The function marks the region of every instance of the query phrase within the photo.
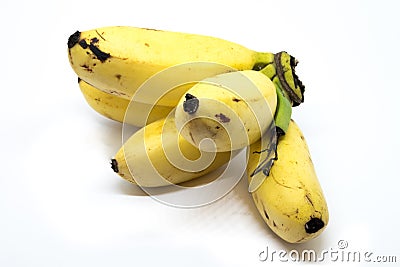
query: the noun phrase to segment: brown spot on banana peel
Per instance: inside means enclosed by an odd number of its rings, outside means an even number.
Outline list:
[[[88,45],[84,39],[83,39],[79,41],[79,44],[83,49],[87,49]]]
[[[306,200],[309,202],[312,207],[314,207],[314,205],[311,199],[311,197],[309,193],[306,193],[305,196]]]
[[[269,219],[269,217],[267,212],[264,207],[263,211],[265,216],[268,221]]]
[[[99,40],[96,38],[92,38],[90,44],[89,44],[83,39],[78,42],[80,46],[84,49],[90,48],[88,49],[93,53],[96,58],[102,62],[105,62],[109,57],[110,59],[111,55],[102,51],[96,46],[95,45]]]
[[[85,64],[80,66],[85,69],[87,71],[91,73],[92,71],[93,73],[93,69],[88,66],[88,65]]]
[[[95,38],[92,38],[90,43],[94,44],[99,42],[99,39],[97,37],[93,37]]]
[[[98,32],[98,30],[95,30],[96,32],[102,40],[106,41],[106,40],[103,36],[103,35]],[[103,31],[103,33],[104,33],[104,32]]]
[[[215,117],[219,119],[220,122],[225,123],[226,123],[230,122],[230,118],[225,115],[221,113],[220,114],[216,114]]]
[[[89,43],[89,48],[97,58],[98,59],[102,62],[105,62],[111,55],[100,50],[98,47],[91,43],[90,45]]]
[[[141,28],[148,31],[163,31],[161,30],[151,28]]]
[[[193,143],[195,143],[195,140],[194,140],[192,132],[189,132],[189,134]]]
[[[299,210],[300,209],[296,208],[297,209],[289,213],[283,213],[283,215],[287,216],[289,218],[293,216],[297,217],[298,212],[299,214]]]
[[[114,95],[121,96],[125,96],[129,97],[129,95],[121,91],[112,90],[108,90],[107,92]]]

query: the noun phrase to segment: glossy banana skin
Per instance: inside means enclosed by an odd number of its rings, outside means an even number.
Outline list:
[[[156,187],[182,183],[204,175],[220,167],[229,161],[234,156],[239,152],[228,152],[212,153],[202,152],[181,137],[176,129],[173,117],[168,117],[149,124],[133,134],[123,145],[116,154],[111,163],[113,170],[121,176],[125,180],[143,187]]]
[[[181,133],[184,138],[192,144],[204,151],[230,151],[243,148],[261,138],[262,133],[273,123],[273,117],[277,104],[276,88],[271,80],[261,72],[250,70],[241,71],[226,73],[205,79],[194,86],[186,92],[185,96],[181,98],[176,110],[175,115],[176,124],[178,129],[182,129]],[[210,139],[214,144],[210,143],[207,145],[202,144],[203,139]]]
[[[190,81],[197,81],[207,77],[236,70],[261,70],[283,90],[294,106],[301,104],[304,100],[304,86],[295,73],[295,68],[298,62],[294,57],[283,51],[275,54],[270,52],[256,52],[236,43],[213,37],[193,34],[124,26],[111,26],[73,33],[68,40],[68,56],[71,67],[79,77],[100,90],[128,99],[132,99],[136,92],[144,82],[154,75],[175,66],[196,63],[211,63],[206,67],[190,66],[176,76],[183,77],[188,76],[192,78],[188,80],[177,79],[183,83]],[[174,88],[161,88],[157,95],[161,97],[157,105],[175,107],[179,98],[193,85],[186,85],[178,86],[174,83]],[[154,105],[154,99],[145,95],[136,101]]]
[[[247,169],[248,180],[259,178],[256,176],[267,176],[264,181],[252,195],[255,204],[262,218],[271,229],[275,233],[284,240],[290,243],[301,243],[316,237],[321,234],[328,224],[329,217],[328,208],[312,162],[306,142],[300,129],[292,119],[285,135],[279,138],[277,149],[277,157],[269,171],[264,172],[260,165],[265,164],[265,158],[267,154],[266,147],[262,147],[260,141],[251,145],[248,153],[249,159]]]
[[[173,109],[173,107],[156,105],[153,106],[149,104],[137,102],[131,102],[128,100],[117,95],[111,94],[100,90],[80,79],[78,79],[79,87],[86,101],[91,108],[103,116],[116,121],[127,123],[134,126],[141,127],[158,120],[166,117]],[[125,115],[128,108],[131,114]]]
[[[104,27],[80,32],[78,31],[71,35],[68,41],[68,56],[71,66],[78,76],[90,84],[103,91],[118,95],[124,98],[131,99],[137,89],[148,79],[155,74],[168,68],[176,65],[195,62],[206,62],[215,63],[215,70],[207,69],[207,76],[215,75],[227,71],[226,67],[221,69],[219,65],[228,66],[232,69],[239,70],[252,69],[257,62],[273,61],[273,53],[259,53],[232,42],[208,36],[133,27],[121,26],[119,27]],[[178,100],[173,93],[158,103],[161,105],[176,106]],[[181,94],[189,88],[182,88],[177,94]]]

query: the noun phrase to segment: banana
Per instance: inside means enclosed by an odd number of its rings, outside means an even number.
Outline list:
[[[218,168],[228,162],[234,156],[239,152],[232,152],[210,153],[200,151],[180,136],[175,126],[174,118],[171,116],[149,124],[133,134],[122,146],[111,161],[111,166],[113,170],[126,180],[132,183],[145,187],[155,187],[181,183],[204,175]]]
[[[131,100],[142,84],[155,74],[175,66],[189,64],[180,68],[172,70],[164,77],[168,82],[159,81],[158,86],[150,86],[146,89],[146,93],[137,98],[136,101],[150,104],[154,104],[155,99],[159,99],[158,105],[175,107],[180,98],[192,85],[189,81],[198,81],[211,76],[236,70],[260,70],[268,66],[276,69],[278,79],[280,79],[284,89],[298,89],[296,93],[303,93],[300,89],[302,85],[294,71],[297,62],[294,58],[288,61],[282,54],[256,52],[238,44],[214,37],[192,34],[141,28],[124,26],[113,26],[89,30],[81,32],[77,31],[68,38],[68,56],[71,67],[80,78],[99,89]],[[296,103],[302,100],[302,96],[296,98]]]
[[[77,80],[81,91],[85,99],[89,105],[91,107],[100,114],[106,117],[119,122],[124,122],[138,127],[142,127],[148,124],[165,117],[174,109],[168,106],[153,105],[137,102],[131,102],[128,100],[117,95],[110,94],[100,90],[80,79]],[[129,107],[129,114],[125,115],[125,114]]]
[[[329,218],[328,210],[326,202],[312,163],[306,142],[302,133],[296,123],[292,120],[285,135],[279,137],[279,141],[277,147],[277,158],[271,158],[271,151],[268,146],[271,142],[267,142],[267,147],[262,145],[261,140],[251,145],[248,151],[248,160],[247,171],[249,183],[253,179],[264,179],[261,185],[252,193],[252,197],[259,212],[266,223],[276,234],[284,240],[291,243],[301,243],[316,237],[324,230],[327,225]]]
[[[204,151],[216,151],[220,152],[234,150],[243,148],[261,138],[261,136],[272,123],[277,103],[276,89],[272,81],[261,72],[250,70],[241,71],[226,73],[205,79],[192,87],[180,101],[175,112],[175,122],[182,136],[192,144]],[[203,142],[207,139],[214,141],[212,142]]]

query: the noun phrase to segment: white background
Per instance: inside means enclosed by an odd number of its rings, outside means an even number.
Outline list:
[[[1,7],[1,96],[0,115],[1,125],[0,232],[0,266],[268,266],[271,262],[260,262],[258,256],[267,246],[270,250],[337,249],[338,240],[346,240],[351,251],[370,251],[377,255],[396,255],[400,262],[398,224],[400,127],[398,102],[400,98],[399,67],[400,25],[398,1],[198,1],[193,3],[189,1],[15,1],[5,0]],[[108,163],[121,144],[121,125],[100,116],[89,108],[79,90],[76,77],[68,64],[66,39],[75,31],[111,25],[127,25],[210,35],[236,42],[254,50],[275,52],[286,50],[300,60],[297,72],[306,86],[305,103],[294,110],[293,116],[302,129],[308,142],[315,166],[329,205],[330,221],[326,231],[318,238],[303,245],[289,245],[278,239],[261,220],[246,190],[247,182],[243,181],[223,199],[211,205],[196,209],[179,209],[160,204],[114,174]]]

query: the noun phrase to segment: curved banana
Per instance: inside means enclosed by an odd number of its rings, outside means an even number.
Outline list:
[[[115,121],[127,123],[138,127],[142,127],[159,119],[167,117],[169,113],[173,110],[173,107],[156,105],[152,106],[153,105],[137,102],[131,102],[124,98],[100,90],[80,79],[77,80],[81,91],[85,99],[89,105],[91,107],[100,114]],[[130,114],[124,115],[129,107]]]
[[[211,63],[194,67],[192,66],[175,71],[175,84],[171,85],[176,88],[167,93],[171,88],[150,88],[157,91],[157,96],[163,96],[158,104],[175,107],[181,95],[192,86],[178,85],[177,82],[197,81],[218,74],[228,72],[232,70],[249,70],[253,69],[260,70],[268,66],[274,68],[282,82],[284,89],[292,90],[291,86],[298,89],[301,83],[293,70],[297,63],[294,59],[289,61],[278,58],[279,54],[256,52],[238,44],[221,39],[208,36],[123,26],[111,26],[81,32],[77,31],[68,38],[68,49],[69,61],[76,74],[90,84],[103,91],[118,95],[127,99],[131,99],[142,84],[155,74],[174,66],[196,62]],[[144,94],[138,101],[154,105],[154,98],[148,96],[155,93]],[[296,101],[302,98],[302,91],[298,90],[294,93],[301,94]]]
[[[265,222],[276,234],[284,240],[291,243],[301,243],[316,237],[325,229],[329,219],[328,208],[323,193],[316,175],[304,137],[301,131],[294,121],[290,121],[288,130],[285,135],[280,137],[277,147],[277,159],[272,163],[272,159],[268,159],[269,150],[261,146],[261,140],[251,145],[248,154],[249,157],[247,169],[249,183],[253,179],[264,179],[261,185],[252,194],[253,199],[258,210]]]
[[[228,162],[231,158],[231,156],[235,156],[238,152],[209,153],[200,151],[180,136],[176,128],[173,117],[168,117],[152,123],[135,132],[123,145],[111,161],[112,169],[127,181],[145,187],[155,187],[181,183],[204,175],[218,168]]]
[[[204,151],[229,151],[243,148],[261,138],[261,136],[272,123],[277,103],[277,99],[276,88],[270,79],[260,72],[251,70],[246,70],[221,74],[204,80],[193,86],[180,101],[175,112],[175,118],[176,124],[182,136],[192,144]],[[202,142],[206,139],[210,139],[214,142]]]

